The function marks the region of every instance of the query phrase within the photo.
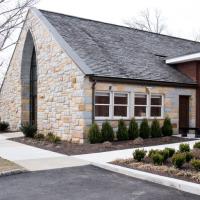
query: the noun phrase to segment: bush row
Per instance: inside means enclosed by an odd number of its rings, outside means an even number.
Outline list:
[[[138,137],[145,139],[150,137],[154,138],[164,136],[170,136],[173,134],[173,130],[172,126],[171,121],[169,118],[165,118],[162,128],[160,126],[160,122],[156,119],[154,119],[151,124],[151,126],[149,126],[147,119],[143,119],[139,128],[138,124],[134,118],[130,121],[128,129],[123,119],[119,120],[118,124],[118,128],[116,132],[116,137],[118,141],[128,140],[132,140],[137,138]],[[89,130],[88,138],[90,142],[91,143],[100,143],[106,141],[113,141],[115,137],[115,134],[113,129],[111,125],[108,121],[105,121],[102,125],[102,129],[100,130],[98,125],[95,123],[92,124]]]
[[[191,152],[189,144],[181,144],[179,145],[179,149],[176,153],[175,149],[171,148],[166,148],[163,150],[155,150],[153,149],[149,151],[148,155],[147,156],[147,152],[143,150],[137,149],[133,152],[133,157],[136,161],[140,162],[146,157],[150,158],[155,165],[161,165],[170,159],[171,162],[174,167],[178,168],[182,168],[182,166],[186,163],[190,163],[193,168],[198,171],[200,171],[200,159],[196,158],[194,154],[193,156],[193,152]],[[193,147],[196,148],[200,149],[200,142],[196,142]]]

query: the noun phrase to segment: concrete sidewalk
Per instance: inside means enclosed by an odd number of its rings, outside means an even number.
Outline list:
[[[16,133],[12,133],[0,134],[0,157],[12,161],[28,170],[33,171],[52,169],[68,167],[72,167],[86,165],[89,163],[86,161],[81,160],[77,158],[73,158],[66,155],[61,154],[38,148],[30,146],[16,142],[8,140],[7,139],[15,137],[19,137],[23,135],[20,132]]]
[[[129,149],[119,150],[106,152],[87,154],[80,155],[76,155],[71,157],[77,158],[93,163],[101,163],[99,164],[107,163],[113,161],[117,159],[123,159],[132,158],[132,156],[134,149],[133,148]],[[151,150],[152,149],[163,149],[166,147],[175,148],[177,151],[181,143],[186,143],[190,144],[191,149],[195,143],[200,141],[200,140],[194,140],[196,141],[191,141],[178,143],[170,144],[159,145],[139,148],[139,149],[143,149],[147,151]]]

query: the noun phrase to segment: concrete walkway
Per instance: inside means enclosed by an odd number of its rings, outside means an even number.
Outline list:
[[[78,155],[73,156],[74,158],[78,158],[92,163],[98,163],[102,164],[103,163],[107,163],[117,159],[123,159],[132,158],[133,151],[134,149],[132,148],[130,149],[120,150],[105,152],[88,154]],[[147,151],[148,151],[152,149],[164,149],[165,147],[176,148],[174,149],[178,150],[180,144],[183,143],[187,143],[190,145],[191,149],[195,143],[200,140],[195,140],[197,141],[182,142],[180,143],[168,144],[153,146],[139,148],[139,149],[143,149]]]
[[[33,171],[52,169],[68,167],[73,167],[87,165],[88,163],[89,162],[85,161],[65,155],[34,147],[8,140],[7,139],[15,137],[19,137],[23,135],[19,132],[17,133],[12,133],[0,134],[0,157],[4,158],[8,160],[12,161],[28,170]]]

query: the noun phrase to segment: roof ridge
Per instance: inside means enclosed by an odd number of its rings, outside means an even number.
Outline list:
[[[82,17],[74,16],[75,15],[70,15],[66,14],[53,11],[43,10],[44,9],[39,9],[40,11],[45,12],[52,13],[60,15],[62,15],[74,18],[80,19],[82,20],[95,22],[105,24],[119,27],[132,30],[142,32],[153,35],[157,35],[162,37],[166,37],[174,39],[183,40],[188,42],[192,42],[198,44],[200,44],[200,42],[184,38],[181,38],[176,36],[172,36],[164,34],[163,34],[152,32],[147,31],[138,29],[125,26],[117,24],[106,22],[90,19]]]

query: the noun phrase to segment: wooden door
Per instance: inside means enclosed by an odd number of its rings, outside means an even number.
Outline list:
[[[179,128],[185,128],[189,127],[189,96],[179,96]]]

